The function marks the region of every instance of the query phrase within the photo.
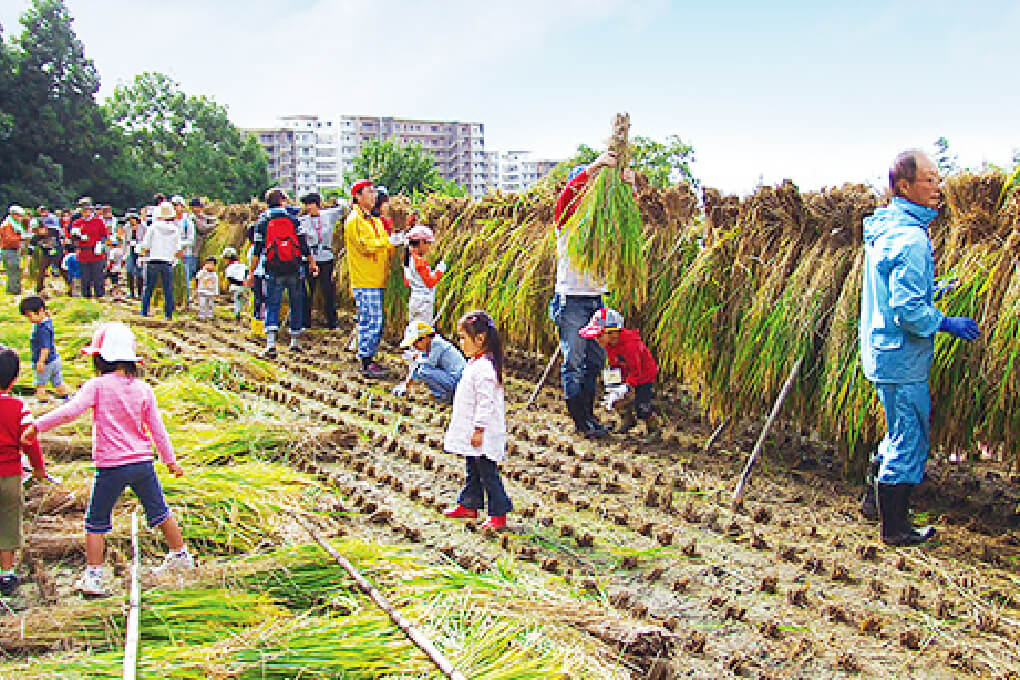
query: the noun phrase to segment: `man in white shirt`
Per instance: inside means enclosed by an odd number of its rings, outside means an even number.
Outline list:
[[[333,239],[337,222],[343,217],[344,211],[343,205],[328,209],[321,208],[321,195],[313,192],[300,198],[306,213],[299,218],[300,226],[300,233],[304,235],[312,255],[319,268],[319,275],[306,277],[306,303],[304,307],[304,328],[311,328],[311,314],[316,288],[320,289],[324,298],[327,328],[334,331],[337,327],[337,311],[334,267],[335,259],[332,249]]]

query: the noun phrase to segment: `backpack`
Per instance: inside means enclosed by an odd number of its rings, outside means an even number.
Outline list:
[[[265,266],[267,270],[275,274],[293,274],[298,272],[302,260],[302,256],[297,234],[297,222],[289,216],[278,216],[270,219],[266,227],[265,250]]]

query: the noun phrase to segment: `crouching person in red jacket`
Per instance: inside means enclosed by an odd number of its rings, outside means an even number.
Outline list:
[[[619,402],[623,414],[617,431],[625,433],[631,430],[640,419],[644,424],[646,440],[658,440],[660,433],[652,407],[653,385],[657,375],[657,365],[648,348],[642,340],[638,331],[624,328],[624,317],[617,311],[610,308],[601,308],[594,313],[588,325],[578,331],[582,337],[595,340],[606,351],[609,367],[603,374],[605,391],[603,403],[606,410],[612,410]]]

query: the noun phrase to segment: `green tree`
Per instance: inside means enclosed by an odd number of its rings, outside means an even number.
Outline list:
[[[207,96],[187,96],[176,81],[161,73],[147,72],[136,76],[131,84],[118,86],[103,107],[110,123],[121,131],[124,139],[116,169],[132,179],[137,204],[157,191],[209,196],[231,202],[242,202],[262,193],[269,185],[267,156],[257,141],[243,134],[229,119],[226,109]]]
[[[669,135],[664,142],[659,142],[648,137],[636,136],[631,140],[632,167],[646,176],[651,184],[661,187],[686,182],[698,186],[698,180],[693,176],[692,165],[694,158],[694,151],[692,146],[683,142],[678,135]],[[572,157],[558,164],[549,174],[546,181],[556,183],[566,179],[570,170],[577,166],[590,164],[599,155],[599,151],[585,144],[580,144]]]
[[[368,178],[375,184],[385,186],[391,194],[403,193],[409,196],[422,193],[430,193],[444,186],[432,155],[419,144],[401,145],[390,139],[384,141],[373,139],[365,143],[359,156],[354,158],[352,170],[347,175],[346,187],[349,188],[357,179]]]
[[[694,151],[692,146],[683,142],[678,135],[669,135],[664,143],[642,136],[635,136],[631,141],[633,165],[635,169],[647,176],[652,185],[660,187],[686,182],[696,186],[697,182],[693,175],[691,165],[694,159]]]
[[[102,186],[102,166],[114,151],[105,121],[95,99],[100,81],[93,62],[85,57],[84,48],[74,32],[70,15],[62,0],[35,0],[20,18],[23,33],[11,43],[4,42],[0,60],[0,169],[0,204],[9,201],[63,203],[78,193],[89,193]]]

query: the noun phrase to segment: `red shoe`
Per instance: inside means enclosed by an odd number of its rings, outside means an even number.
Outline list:
[[[481,528],[504,529],[506,528],[506,515],[501,516],[490,516],[481,526]]]
[[[453,518],[468,518],[472,519],[477,517],[478,514],[476,509],[467,508],[459,504],[454,508],[448,509],[443,513],[446,517]]]

